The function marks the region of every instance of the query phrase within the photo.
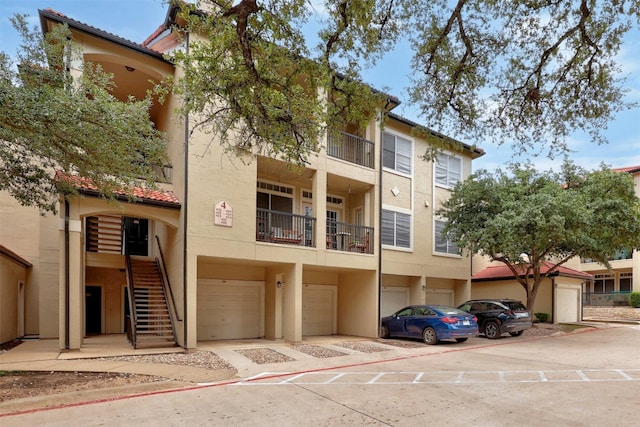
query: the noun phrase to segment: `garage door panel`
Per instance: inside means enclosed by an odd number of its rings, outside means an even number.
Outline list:
[[[568,323],[580,321],[581,289],[578,287],[566,287],[558,286],[556,289],[556,314],[555,321],[558,323]]]
[[[428,289],[426,295],[426,304],[440,305],[453,306],[454,297],[454,293],[452,290],[442,289]]]
[[[335,333],[334,327],[336,312],[336,297],[337,289],[335,286],[323,285],[309,285],[304,288],[303,293],[302,336],[325,335],[331,335]]]
[[[264,282],[218,281],[201,280],[198,285],[197,300],[197,332],[198,340],[208,340],[258,338],[263,335],[263,324]]]
[[[381,293],[380,311],[380,316],[383,317],[390,315],[410,304],[409,303],[409,289],[401,287],[389,287],[383,289]]]

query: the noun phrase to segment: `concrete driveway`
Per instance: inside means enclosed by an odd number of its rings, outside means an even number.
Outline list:
[[[508,339],[493,341],[478,339],[464,345],[444,344],[440,351],[372,363],[295,372],[262,372],[235,382],[200,386],[178,391],[152,394],[4,417],[0,421],[3,427],[31,425],[162,425],[233,425],[256,426],[307,425],[327,426],[334,425],[410,426],[425,424],[499,426],[577,426],[630,425],[636,422],[640,404],[640,326],[622,325],[616,327],[530,340]]]

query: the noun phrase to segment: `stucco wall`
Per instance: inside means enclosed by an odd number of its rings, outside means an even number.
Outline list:
[[[0,255],[0,294],[2,297],[0,299],[0,344],[9,341],[19,336],[18,319],[19,286],[21,282],[26,284],[26,270],[25,268]]]

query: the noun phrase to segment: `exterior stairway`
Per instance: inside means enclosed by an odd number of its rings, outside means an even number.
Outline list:
[[[163,285],[162,273],[156,259],[147,257],[131,256],[128,263],[129,275],[129,288],[132,292],[132,308],[133,312],[130,339],[134,348],[145,347],[161,347],[176,346],[176,341],[174,327]]]

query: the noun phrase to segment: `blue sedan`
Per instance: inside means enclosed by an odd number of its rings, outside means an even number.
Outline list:
[[[456,308],[440,305],[414,305],[406,307],[391,315],[381,319],[381,325],[380,334],[381,338],[396,337],[421,338],[427,344],[431,345],[436,344],[439,340],[454,339],[458,342],[464,342],[470,337],[478,334],[477,317]]]

